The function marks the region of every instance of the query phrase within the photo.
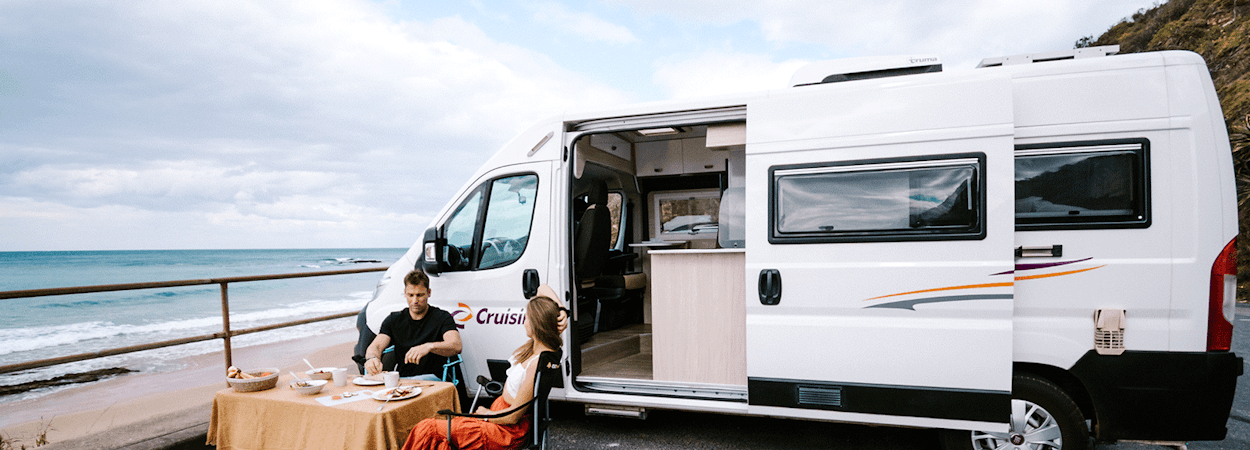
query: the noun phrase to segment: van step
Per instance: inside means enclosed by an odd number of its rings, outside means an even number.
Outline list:
[[[611,405],[605,405],[585,404],[585,414],[590,415],[620,417],[632,418],[641,420],[646,418],[646,409],[641,407],[634,407]]]
[[[651,345],[651,328],[649,324],[637,324],[597,334],[582,345],[582,366],[584,370],[642,353],[650,353]]]
[[[582,353],[582,364],[583,370],[595,367],[601,364],[617,360],[640,353],[640,340],[638,335],[624,336],[620,339],[603,342],[592,347],[586,347]]]
[[[646,380],[609,377],[599,377],[580,375],[575,378],[575,382],[584,387],[589,391],[637,395],[648,395],[705,400],[714,400],[746,403],[748,399],[748,393],[746,385],[731,385],[708,383]]]
[[[583,347],[593,347],[608,342],[635,335],[648,334],[652,332],[651,324],[634,324],[612,330],[598,333],[583,343]]]
[[[639,353],[600,363],[592,367],[584,367],[578,377],[600,377],[645,380],[651,380],[653,376],[653,354],[649,351]]]

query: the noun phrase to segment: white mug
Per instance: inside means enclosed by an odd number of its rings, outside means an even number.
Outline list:
[[[386,388],[392,388],[397,387],[399,383],[400,375],[398,371],[389,371],[383,373],[383,378]]]
[[[347,379],[346,376],[347,368],[336,368],[331,371],[333,381],[335,386],[340,387],[346,386]]]

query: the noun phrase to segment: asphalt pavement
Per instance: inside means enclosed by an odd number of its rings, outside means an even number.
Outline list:
[[[787,448],[852,450],[859,449],[890,450],[939,449],[936,430],[867,426],[792,420],[650,410],[645,420],[608,417],[585,416],[578,404],[553,404],[554,421],[549,431],[551,449],[716,449],[734,450]],[[1229,432],[1224,441],[1197,441],[1186,443],[1188,449],[1250,450],[1250,363],[1245,374],[1239,378],[1233,408],[1228,423]],[[1250,304],[1237,306],[1232,350],[1250,361]],[[1098,450],[1138,450],[1175,448],[1154,443],[1119,442],[1112,444],[1098,444]]]
[[[1234,337],[1231,351],[1243,357],[1245,373],[1238,379],[1237,388],[1228,424],[1229,433],[1224,441],[1196,441],[1189,444],[1189,449],[1214,449],[1241,450],[1250,449],[1250,305],[1238,304],[1236,311],[1236,321],[1234,325]]]
[[[649,411],[646,420],[610,417],[585,416],[578,405],[566,405],[561,410],[553,409],[555,420],[548,431],[552,449],[777,449],[781,448],[800,449],[937,449],[937,432],[933,430],[878,427],[807,421],[668,411]]]

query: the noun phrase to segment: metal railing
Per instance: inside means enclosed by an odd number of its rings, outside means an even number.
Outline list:
[[[225,364],[226,368],[232,365],[231,338],[235,336],[354,316],[359,312],[347,312],[231,331],[229,317],[228,283],[232,283],[340,275],[385,271],[385,267],[327,271],[202,279],[89,286],[11,291],[0,291],[0,300],[37,297],[119,291],[219,284],[221,296],[222,332],[123,347],[1,366],[0,374],[32,369],[135,352],[217,339],[223,339]]]

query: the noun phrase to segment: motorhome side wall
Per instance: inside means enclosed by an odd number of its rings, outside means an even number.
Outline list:
[[[1068,369],[1090,350],[1094,332],[1093,311],[1099,308],[1126,310],[1124,345],[1128,350],[1202,352],[1206,347],[1208,272],[1217,254],[1237,232],[1231,158],[1218,104],[1203,60],[1191,52],[1164,52],[1079,60],[1057,64],[1045,63],[980,70],[1011,71],[1013,78],[1017,146],[1061,142],[1093,142],[1123,139],[1149,140],[1149,225],[1131,228],[1017,230],[1016,246],[1063,245],[1063,261],[1081,261],[1066,267],[1084,273],[1034,279],[1017,271],[1015,321],[1015,360]]]
[[[1173,121],[1172,142],[1185,142],[1189,151],[1185,157],[1193,162],[1191,189],[1173,191],[1173,203],[1190,205],[1189,211],[1175,211],[1178,232],[1173,241],[1173,258],[1197,261],[1185,274],[1185,280],[1174,284],[1172,292],[1173,309],[1199,310],[1196,315],[1173,321],[1169,349],[1173,351],[1203,351],[1208,321],[1201,312],[1206,304],[1209,285],[1205,277],[1216,255],[1238,232],[1237,197],[1230,143],[1218,98],[1205,63],[1194,53],[1163,53],[1169,81],[1169,98]]]

